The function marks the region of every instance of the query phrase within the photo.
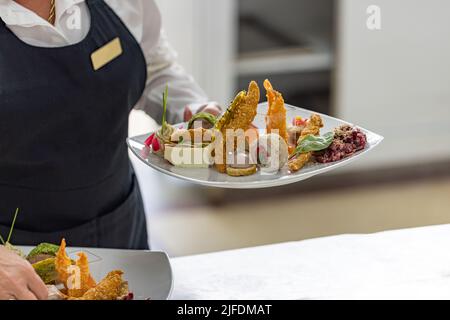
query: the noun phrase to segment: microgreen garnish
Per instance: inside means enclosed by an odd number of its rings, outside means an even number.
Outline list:
[[[168,85],[166,85],[165,92],[164,90],[162,98],[163,100],[163,111],[162,126],[165,127],[166,125],[166,113],[167,109],[168,91]]]
[[[9,244],[11,239],[15,224],[16,220],[19,210],[19,208],[17,208],[15,212],[11,226],[9,232],[6,242],[4,239],[0,234],[0,240],[3,245],[5,245]]]
[[[10,243],[10,240],[12,235],[16,220],[19,210],[19,208],[16,208],[16,210],[14,216],[13,221],[11,225],[10,229],[6,243]]]

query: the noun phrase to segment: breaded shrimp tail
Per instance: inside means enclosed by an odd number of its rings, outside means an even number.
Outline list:
[[[124,293],[124,282],[122,278],[123,272],[120,270],[116,270],[110,272],[97,286],[90,289],[81,297],[69,297],[69,300],[116,300],[121,297]]]
[[[273,89],[272,85],[267,78],[264,82],[264,86],[267,92],[268,107],[268,111],[266,117],[266,129],[267,133],[276,133],[280,135],[287,144],[288,142],[288,137],[286,121],[286,109],[283,97],[279,92]]]

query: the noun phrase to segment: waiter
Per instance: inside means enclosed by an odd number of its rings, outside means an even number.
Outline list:
[[[161,17],[153,0],[0,0],[0,234],[7,234],[14,210],[20,208],[12,239],[14,244],[33,245],[43,242],[57,243],[64,237],[71,246],[147,249],[148,245],[145,214],[137,181],[129,161],[126,143],[129,112],[134,108],[143,110],[156,119],[162,119],[161,95],[165,86],[169,85],[168,121],[173,123],[188,119],[194,112],[205,111],[217,114],[220,107],[206,103],[207,99],[203,92],[175,61],[176,55],[161,33]]]

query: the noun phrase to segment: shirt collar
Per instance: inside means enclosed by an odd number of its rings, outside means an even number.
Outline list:
[[[0,17],[7,25],[12,26],[12,25],[24,27],[31,27],[41,25],[50,25],[47,21],[43,19],[35,13],[24,7],[12,0],[0,0]],[[56,20],[59,20],[64,13],[70,8],[79,3],[85,2],[85,0],[56,0]]]

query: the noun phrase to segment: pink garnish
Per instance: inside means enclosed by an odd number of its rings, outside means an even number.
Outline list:
[[[153,140],[155,136],[155,133],[151,134],[145,141],[144,143],[148,148],[151,144],[152,145]]]
[[[307,120],[305,120],[301,117],[299,116],[297,116],[293,118],[292,125],[295,126],[303,126],[305,125]]]
[[[156,152],[160,150],[160,144],[158,140],[158,138],[154,138],[156,139],[153,139],[152,144],[152,148],[154,152]]]

